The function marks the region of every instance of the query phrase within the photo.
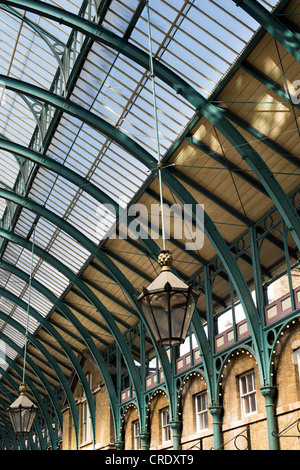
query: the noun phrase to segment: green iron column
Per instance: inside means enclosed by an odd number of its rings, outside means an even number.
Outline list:
[[[177,360],[180,355],[180,350],[179,346],[173,346],[171,349],[171,357],[170,357],[172,373],[172,393],[169,397],[169,407],[170,423],[170,427],[172,431],[173,447],[174,450],[179,450],[180,446],[180,442],[181,434],[182,424],[178,410],[177,403],[178,405],[178,393],[176,387]]]
[[[267,422],[268,434],[269,446],[269,450],[280,450],[279,444],[279,440],[277,435],[278,431],[277,427],[276,410],[275,398],[276,396],[277,388],[273,386],[265,386],[260,388],[261,392],[265,398],[266,406]]]
[[[217,450],[223,445],[222,429],[222,423],[223,407],[219,406],[210,406],[209,410],[213,418],[213,424],[214,444],[214,449]]]
[[[270,33],[274,37],[292,54],[297,61],[300,61],[299,44],[299,40],[296,34],[279,20],[275,15],[270,12],[263,6],[255,0],[234,0],[237,6],[241,7],[245,11],[264,27],[264,29]]]

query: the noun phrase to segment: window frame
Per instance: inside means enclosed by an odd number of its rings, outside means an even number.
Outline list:
[[[88,404],[85,398],[82,404],[82,415],[81,419],[82,429],[82,444],[84,444],[92,441],[92,422],[90,418],[89,413]],[[86,373],[86,378],[91,390],[92,390],[92,374],[88,373]]]
[[[253,369],[239,376],[239,390],[240,394],[241,412],[243,418],[246,417],[252,416],[258,413],[257,404],[257,398],[255,382],[255,373]],[[249,379],[251,376],[251,383],[252,389],[249,388]],[[245,386],[243,391],[243,380]],[[254,402],[253,404],[252,400],[254,396]],[[247,411],[247,406],[248,408],[251,411]],[[254,408],[253,405],[254,404]]]
[[[171,439],[170,423],[169,414],[169,408],[166,408],[160,411],[161,433],[161,440],[163,444],[169,442]]]
[[[207,395],[207,391],[203,391],[198,393],[194,396],[195,409],[196,425],[196,432],[200,432],[204,431],[208,429],[208,416]],[[203,409],[202,408],[203,403],[202,400],[203,396],[204,397],[205,401]],[[198,405],[200,404],[201,406]]]
[[[136,420],[132,422],[133,440],[133,446],[134,450],[140,450],[141,448],[140,429],[138,420]]]

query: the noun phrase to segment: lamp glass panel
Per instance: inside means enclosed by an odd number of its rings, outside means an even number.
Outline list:
[[[196,305],[197,299],[198,298],[193,295],[190,295],[188,299],[188,303],[186,313],[185,324],[183,325],[182,336],[184,338],[186,338],[188,331],[193,315]]]
[[[152,314],[152,310],[148,300],[148,296],[146,296],[141,299],[140,303],[146,322],[148,325],[154,337],[158,342],[159,338],[159,333],[157,329],[157,325],[155,324],[154,319]]]
[[[19,409],[12,411],[9,412],[10,417],[14,430],[16,433],[20,433],[21,431],[21,414]]]

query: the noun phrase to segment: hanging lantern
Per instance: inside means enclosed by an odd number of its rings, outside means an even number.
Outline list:
[[[26,385],[21,383],[19,390],[21,395],[9,406],[8,410],[11,422],[13,426],[14,430],[16,434],[27,434],[29,433],[37,412],[38,408],[25,394],[26,390]]]
[[[145,320],[158,344],[165,346],[175,346],[181,344],[185,341],[199,295],[192,290],[192,286],[188,286],[172,273],[170,267],[172,263],[172,258],[169,251],[163,250],[159,256],[158,261],[162,269],[159,275],[147,288],[143,288],[143,292],[138,298]]]

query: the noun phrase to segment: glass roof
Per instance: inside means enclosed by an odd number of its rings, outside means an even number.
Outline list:
[[[155,131],[151,80],[148,72],[136,63],[103,44],[92,42],[83,61],[79,55],[85,43],[84,34],[72,32],[71,28],[29,12],[0,5],[0,74],[60,93],[124,132],[156,158]],[[241,9],[226,0],[154,0],[150,2],[151,16],[152,49],[155,57],[189,83],[206,98],[210,96],[258,29],[259,25]],[[148,170],[117,144],[98,131],[65,112],[61,113],[51,137],[44,146],[47,127],[55,117],[53,108],[45,110],[43,103],[2,87],[0,122],[0,134],[11,141],[43,152],[93,183],[124,207],[135,195],[149,175]],[[36,172],[28,196],[68,221],[96,244],[103,238],[109,225],[114,222],[114,215],[103,217],[100,203],[75,185],[47,169],[40,167]],[[36,243],[68,266],[77,275],[91,254],[67,234],[43,218],[36,219],[35,214],[23,208],[14,227],[15,233],[32,240],[32,224],[36,222]],[[156,90],[161,152],[163,156],[184,130],[194,115],[196,110],[184,99],[160,80],[156,78]],[[112,0],[101,25],[120,36],[129,38],[129,42],[148,52],[146,8],[137,20],[134,13],[139,6],[139,0],[120,1]],[[34,255],[34,278],[40,281],[59,297],[68,286],[69,281],[53,267]],[[0,188],[14,188],[21,165],[13,154],[0,150],[1,167]],[[28,250],[8,241],[1,257],[29,274],[31,254]],[[84,18],[99,21],[96,11],[101,2],[64,1],[47,3],[77,14],[82,10]],[[28,286],[18,278],[0,269],[0,285],[7,288],[26,302],[28,298]],[[25,324],[25,311],[1,296],[0,309]],[[45,318],[54,306],[33,289],[32,306]],[[76,60],[82,60],[79,75],[68,91],[65,85]],[[21,346],[23,340],[20,334],[10,326],[1,321],[0,327]],[[70,66],[63,77],[54,84],[62,60],[65,65],[68,58]],[[33,146],[33,134],[40,132],[39,148]],[[277,1],[260,1],[270,11]],[[0,199],[0,219],[5,212],[6,202]],[[38,321],[31,319],[30,328],[31,333],[38,327]],[[43,114],[48,111],[48,120],[42,120]]]

